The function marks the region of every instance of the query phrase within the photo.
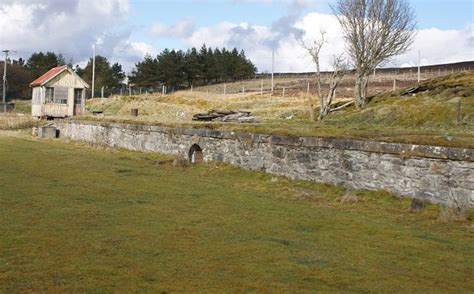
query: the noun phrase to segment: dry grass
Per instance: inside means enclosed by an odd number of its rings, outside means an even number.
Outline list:
[[[127,117],[130,113],[130,109],[135,108],[139,108],[140,120],[162,122],[177,122],[190,121],[193,114],[208,111],[213,109],[245,110],[251,112],[258,117],[264,120],[287,119],[298,117],[303,117],[308,115],[308,97],[301,93],[292,96],[282,97],[272,96],[268,94],[261,95],[248,93],[244,95],[240,94],[232,94],[222,95],[199,92],[182,91],[174,94],[165,96],[155,95],[127,97],[119,97],[115,96],[111,98],[101,99],[91,99],[88,103],[88,111],[103,111],[106,116],[117,117]],[[315,106],[318,106],[318,100],[313,98]]]
[[[359,197],[356,196],[354,192],[349,190],[349,191],[346,192],[341,199],[341,203],[344,204],[355,204],[359,202],[360,201]]]
[[[24,129],[29,128],[34,126],[36,122],[30,115],[16,114],[5,114],[7,115],[0,114],[0,130],[5,130]]]
[[[369,94],[373,95],[393,89],[393,83],[396,79],[396,88],[403,88],[415,85],[417,84],[417,72],[410,73],[382,73],[378,72],[374,75],[370,77],[370,83]],[[316,87],[315,83],[316,79],[315,74],[309,74],[297,77],[291,76],[276,76],[274,80],[274,87],[276,94],[281,96],[283,86],[288,93],[297,93],[299,92],[306,93],[308,83],[310,83],[310,93],[314,95],[316,92]],[[250,80],[235,82],[225,84],[227,93],[240,94],[245,87],[245,93],[260,93],[261,86],[263,85],[263,92],[269,93],[271,86],[271,80],[268,76],[264,78],[257,78]],[[352,74],[347,74],[338,90],[341,97],[351,97],[353,92],[353,86],[355,82],[355,76]],[[224,84],[215,84],[196,88],[196,90],[204,93],[223,94],[224,90]],[[450,71],[437,72],[422,72],[421,80],[426,80],[448,75],[452,72]],[[327,89],[329,82],[329,75],[323,73],[322,77],[323,89]]]
[[[454,207],[446,206],[441,209],[439,217],[439,220],[443,222],[465,222],[469,220],[471,213],[472,215],[472,210],[469,206],[459,207]]]
[[[83,117],[79,119],[99,120],[126,123],[162,125],[172,127],[191,127],[285,135],[350,138],[446,146],[474,148],[474,71],[440,78],[422,83],[423,91],[414,95],[401,95],[402,91],[389,91],[373,97],[365,110],[361,111],[351,108],[332,114],[323,122],[309,122],[308,96],[303,91],[289,91],[285,97],[277,92],[273,95],[256,93],[234,94],[214,94],[199,88],[194,91],[184,91],[165,96],[157,95],[148,95],[128,97],[116,97],[105,99],[91,99],[86,107],[90,111],[104,111],[105,118]],[[259,124],[208,123],[196,122],[191,121],[193,114],[208,111],[213,109],[247,110],[251,112],[263,122]],[[453,97],[462,97],[462,123],[456,123],[456,107]],[[130,118],[131,108],[139,108],[139,118]],[[313,95],[314,111],[318,111],[318,99]],[[351,100],[341,95],[336,101],[341,102]],[[240,86],[236,82],[235,89]]]

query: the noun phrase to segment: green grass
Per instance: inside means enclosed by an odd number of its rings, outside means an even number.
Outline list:
[[[438,220],[440,208],[432,204],[421,214],[409,213],[409,202],[381,192],[354,192],[361,200],[355,204],[340,204],[345,189],[320,184],[276,178],[265,174],[245,171],[224,164],[210,163],[187,167],[174,167],[169,164],[157,165],[153,162],[165,156],[119,150],[106,150],[55,141],[34,140],[24,135],[14,137],[0,135],[0,292],[177,292],[301,292],[305,291],[332,292],[473,292],[474,239],[472,222],[445,223]]]
[[[15,100],[13,101],[15,104],[15,112],[18,113],[26,114],[31,115],[31,100]]]
[[[401,95],[403,90],[383,93],[371,98],[366,110],[357,110],[352,107],[333,113],[323,122],[310,122],[306,97],[302,96],[284,98],[270,95],[249,95],[244,97],[237,95],[226,97],[215,95],[207,96],[202,93],[181,92],[174,95],[163,97],[152,96],[128,97],[89,101],[88,109],[104,111],[106,116],[100,118],[88,116],[77,119],[106,121],[139,124],[162,125],[172,127],[210,128],[215,129],[282,135],[332,137],[445,146],[469,148],[474,148],[474,71],[429,80],[420,84],[421,91],[415,95]],[[192,114],[217,108],[230,109],[242,109],[250,111],[263,120],[257,124],[209,123],[191,122]],[[455,97],[462,97],[462,123],[456,123],[456,108]],[[134,119],[129,116],[130,108],[139,108],[140,116]]]
[[[368,107],[362,111],[358,111],[351,109],[344,113],[340,113],[328,117],[327,124],[343,127],[350,125],[357,125],[363,127],[377,127],[419,129],[435,129],[440,130],[469,133],[473,134],[474,130],[474,70],[473,72],[463,73],[435,79],[424,82],[419,85],[421,91],[413,95],[402,95],[404,90],[389,92],[373,97],[368,105]],[[459,125],[455,120],[456,114],[456,104],[453,98],[462,97],[462,121]]]

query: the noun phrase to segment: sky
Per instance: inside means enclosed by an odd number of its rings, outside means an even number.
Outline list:
[[[316,70],[311,58],[296,39],[298,37],[309,43],[317,37],[321,29],[327,32],[328,41],[321,51],[322,70],[330,70],[334,55],[343,54],[345,46],[340,27],[330,8],[337,0],[289,0],[285,1],[269,0],[125,0],[0,0],[0,49],[14,50],[13,58],[28,58],[33,52],[50,51],[63,54],[67,60],[83,66],[92,55],[91,44],[96,44],[97,54],[107,57],[111,62],[120,62],[128,73],[147,54],[154,56],[165,48],[185,50],[192,47],[200,48],[204,43],[208,46],[244,49],[248,58],[257,66],[259,72],[269,72],[271,68],[271,51],[275,50],[275,72],[304,72]],[[417,32],[414,44],[406,53],[387,62],[384,66],[412,66],[418,64],[418,52],[421,52],[421,65],[469,61],[474,60],[474,0],[408,0],[416,15]]]

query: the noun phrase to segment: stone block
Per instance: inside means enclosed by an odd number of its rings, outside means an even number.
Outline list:
[[[51,139],[53,138],[57,138],[57,128],[53,126],[42,126],[44,127],[39,127],[38,132],[38,136],[42,138],[47,138]]]

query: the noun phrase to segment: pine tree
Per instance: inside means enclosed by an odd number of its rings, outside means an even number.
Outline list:
[[[48,52],[44,53],[40,52],[38,53],[33,53],[28,60],[26,64],[27,68],[32,72],[34,79],[42,75],[52,68],[58,66],[66,64],[64,58],[61,54],[56,54],[52,52]]]
[[[158,62],[156,58],[152,58],[150,55],[146,55],[143,61],[136,64],[135,68],[132,72],[131,76],[129,77],[130,83],[137,85],[135,86],[143,87],[152,88],[160,86],[160,80],[163,78],[158,69]]]
[[[239,51],[235,47],[231,52],[225,48],[218,48],[212,49],[203,44],[199,51],[195,48],[190,48],[187,52],[165,49],[154,59],[147,55],[144,61],[137,63],[130,77],[130,81],[139,86],[154,86],[158,84],[165,84],[170,88],[177,88],[185,86],[189,87],[192,85],[205,85],[211,83],[234,81],[253,77],[257,70],[251,61],[247,59],[243,50]]]
[[[95,59],[95,84],[94,82],[95,93],[99,93],[104,86],[104,94],[107,96],[111,94],[118,88],[122,86],[123,80],[125,76],[124,72],[122,70],[121,66],[117,63],[112,66],[110,64],[106,57],[100,56],[96,56]],[[87,82],[91,85],[92,83],[92,58],[90,58],[85,68],[77,70],[77,73]]]
[[[29,85],[33,80],[34,78],[31,72],[25,65],[25,61],[21,58],[18,60],[9,60],[7,63],[7,71],[8,69],[6,88],[6,97],[9,102],[12,99],[31,99],[31,91]],[[4,67],[4,61],[0,61],[0,73],[3,73]],[[2,86],[0,82],[0,93],[2,90],[1,88]]]
[[[205,44],[203,44],[203,45],[201,48],[198,56],[202,71],[202,77],[201,79],[203,84],[208,84],[209,78],[208,50]]]
[[[187,80],[188,86],[194,85],[198,82],[202,75],[203,69],[201,62],[200,64],[200,59],[196,48],[193,47],[192,49],[187,51],[184,62],[184,71],[186,75],[185,79]]]

